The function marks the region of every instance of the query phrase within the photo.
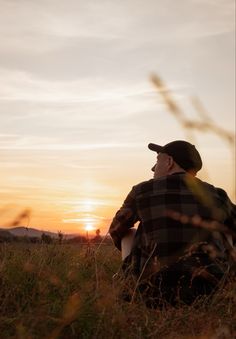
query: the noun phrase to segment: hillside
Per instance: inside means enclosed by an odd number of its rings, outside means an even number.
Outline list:
[[[58,234],[56,233],[44,231],[39,230],[35,228],[29,228],[22,226],[18,227],[14,227],[6,229],[2,228],[0,228],[0,232],[2,233],[2,236],[8,236],[10,235],[20,237],[28,236],[29,237],[35,237],[40,238],[43,233],[47,234],[48,235],[53,238],[57,238],[58,236]]]

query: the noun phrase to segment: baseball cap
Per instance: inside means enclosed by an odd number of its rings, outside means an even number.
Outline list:
[[[198,171],[202,168],[202,162],[201,157],[194,145],[186,141],[182,140],[178,140],[171,142],[163,146],[158,145],[153,143],[149,143],[148,147],[149,149],[158,153],[165,153],[172,157],[177,164],[184,169],[184,170],[189,171],[193,170],[197,172]]]

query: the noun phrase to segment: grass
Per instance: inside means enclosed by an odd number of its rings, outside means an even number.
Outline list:
[[[105,245],[99,248],[82,245],[6,244],[0,244],[0,328],[1,338],[122,338],[233,338],[236,333],[236,283],[233,279],[215,295],[211,301],[204,299],[200,300],[193,306],[182,306],[178,308],[167,308],[162,311],[147,309],[141,301],[132,304],[121,301],[118,297],[120,286],[113,281],[112,277],[120,266],[120,257],[118,251],[111,246]]]

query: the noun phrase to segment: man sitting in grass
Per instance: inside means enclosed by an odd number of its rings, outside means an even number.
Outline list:
[[[230,200],[225,191],[200,180],[195,176],[202,167],[202,161],[200,155],[195,146],[185,141],[179,140],[168,143],[164,146],[153,144],[148,145],[149,149],[157,153],[157,162],[153,168],[154,178],[134,186],[113,219],[109,231],[116,247],[122,251],[123,264],[122,268],[126,278],[130,278],[134,283],[133,289],[123,294],[126,300],[131,300],[138,292],[149,307],[160,307],[167,303],[175,306],[179,302],[190,304],[199,296],[211,294],[217,287],[222,278],[231,266],[231,261],[235,254],[233,246],[233,238],[235,241],[236,223],[236,207]],[[124,253],[127,249],[127,241],[133,238],[129,254]],[[137,232],[133,226],[138,222]]]

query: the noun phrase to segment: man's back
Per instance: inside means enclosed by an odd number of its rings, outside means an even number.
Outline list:
[[[135,220],[140,222],[137,231],[131,255],[133,265],[138,275],[143,269],[144,265],[149,266],[153,266],[153,259],[157,270],[164,266],[171,264],[188,252],[199,250],[200,246],[205,246],[203,250],[210,251],[212,256],[224,258],[225,254],[225,248],[224,244],[225,240],[219,232],[212,232],[211,225],[211,221],[216,221],[220,225],[226,222],[230,224],[230,218],[233,211],[233,207],[224,191],[206,183],[185,173],[176,173],[155,180],[153,179],[139,184],[135,186],[127,197],[122,207],[117,213],[110,228],[111,235],[115,241],[120,242],[116,237],[117,234],[122,234],[122,229],[132,227]]]

